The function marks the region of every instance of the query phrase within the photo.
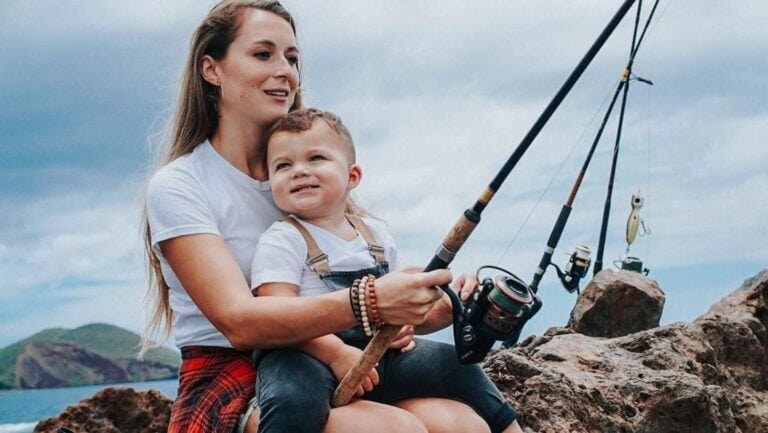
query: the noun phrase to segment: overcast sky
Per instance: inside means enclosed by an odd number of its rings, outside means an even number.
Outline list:
[[[149,160],[170,112],[189,37],[212,1],[141,1],[135,2],[6,0],[0,3],[0,37],[4,41],[0,68],[0,347],[47,327],[72,327],[100,320],[138,331],[143,327],[144,267],[138,230],[142,185],[150,170]],[[618,1],[351,1],[302,2],[285,1],[298,21],[308,103],[340,114],[354,135],[365,177],[356,197],[390,224],[406,262],[425,265],[462,210],[471,205],[512,151],[618,7]],[[768,7],[765,1],[662,1],[635,64],[635,73],[654,81],[655,86],[631,83],[605,260],[607,267],[625,252],[624,232],[631,194],[639,189],[647,200],[642,213],[652,234],[637,240],[630,253],[642,258],[668,296],[662,323],[696,318],[713,302],[768,265],[765,218],[768,213],[768,107],[765,81]],[[484,219],[455,262],[454,269],[470,271],[483,264],[499,264],[529,280],[594,135],[606,101],[626,62],[635,10],[631,11],[513,172],[484,214]],[[596,247],[616,127],[611,121],[589,170],[554,260],[562,264],[577,243]],[[566,322],[575,297],[563,291],[550,271],[539,290],[546,306],[525,331],[532,334]]]

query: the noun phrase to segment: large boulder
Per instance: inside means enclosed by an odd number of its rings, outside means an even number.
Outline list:
[[[756,433],[768,432],[768,271],[763,271],[691,324],[677,323],[616,338],[597,338],[577,333],[568,328],[552,328],[543,335],[526,339],[519,347],[494,354],[485,363],[485,370],[522,415],[521,423],[526,432],[636,432],[695,433],[699,432]]]
[[[162,433],[167,431],[172,401],[156,390],[137,392],[131,388],[114,387],[103,389],[93,396],[67,408],[64,412],[57,416],[40,422],[35,428],[34,433],[55,433],[59,426],[67,427],[76,433]]]
[[[581,294],[573,308],[568,326],[578,333],[598,337],[618,337],[657,327],[664,307],[665,297],[657,282],[638,273],[626,271],[614,271],[607,269],[598,273]]]

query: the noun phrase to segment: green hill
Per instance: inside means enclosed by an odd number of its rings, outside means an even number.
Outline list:
[[[0,389],[8,389],[16,386],[16,368],[19,357],[27,350],[31,343],[42,341],[66,343],[71,344],[78,348],[91,352],[124,365],[130,363],[134,365],[140,364],[136,359],[140,337],[133,332],[111,325],[98,323],[86,325],[75,329],[52,328],[44,330],[0,350]],[[180,354],[168,348],[158,348],[148,351],[144,358],[145,364],[156,363],[169,367],[176,368],[180,365]]]

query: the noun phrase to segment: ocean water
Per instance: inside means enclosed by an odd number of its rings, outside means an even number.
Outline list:
[[[0,433],[31,433],[38,421],[60,414],[68,406],[76,403],[83,399],[91,396],[103,388],[121,386],[130,387],[140,391],[152,389],[158,390],[170,398],[175,398],[177,390],[178,380],[171,380],[77,387],[33,390],[20,390],[0,391]]]

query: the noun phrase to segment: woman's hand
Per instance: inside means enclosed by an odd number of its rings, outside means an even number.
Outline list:
[[[407,352],[415,348],[416,344],[414,340],[414,327],[410,325],[404,325],[401,329],[392,342],[389,346],[390,349],[399,349],[402,353]]]
[[[332,371],[337,380],[340,382],[358,361],[361,357],[363,353],[360,349],[344,344],[338,351],[328,366]],[[366,392],[370,392],[379,382],[378,372],[373,367],[360,384],[355,392],[357,396],[361,396]]]
[[[452,277],[449,270],[441,269],[428,272],[421,272],[418,268],[412,267],[391,272],[376,280],[375,284],[378,310],[381,318],[385,323],[396,325],[420,324],[427,320],[428,315],[437,302],[442,298],[442,291],[434,287],[450,283]]]

